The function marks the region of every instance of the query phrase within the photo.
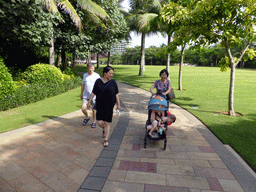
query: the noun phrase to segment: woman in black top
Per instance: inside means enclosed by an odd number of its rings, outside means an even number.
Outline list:
[[[104,143],[104,147],[108,146],[109,145],[108,140],[109,136],[110,124],[112,121],[113,113],[113,109],[116,102],[117,104],[117,109],[121,110],[120,109],[120,102],[118,92],[119,94],[118,88],[116,82],[112,78],[114,73],[114,69],[110,66],[106,66],[103,70],[103,77],[97,79],[94,85],[94,87],[89,99],[87,106],[89,109],[91,100],[96,94],[96,116],[97,124],[103,129],[103,133],[102,137],[105,138]]]

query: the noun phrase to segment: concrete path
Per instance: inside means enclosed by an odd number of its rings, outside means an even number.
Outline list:
[[[163,151],[164,141],[148,141],[147,148],[144,149],[145,124],[148,114],[147,106],[150,96],[149,92],[118,82],[122,107],[120,117],[114,116],[111,130],[110,145],[104,149],[103,144],[102,131],[98,126],[95,130],[90,127],[91,121],[86,126],[82,126],[83,115],[80,110],[63,116],[54,118],[41,123],[22,128],[6,133],[0,134],[0,192],[20,191],[29,192],[50,192],[54,191],[65,192],[87,192],[91,191],[114,192],[151,192],[155,191],[196,192],[232,191],[237,192],[256,192],[256,182],[255,173],[246,167],[243,162],[229,148],[225,146],[197,119],[192,115],[178,106],[171,103],[170,108],[171,113],[176,115],[178,121],[169,127],[167,134],[167,149]]]

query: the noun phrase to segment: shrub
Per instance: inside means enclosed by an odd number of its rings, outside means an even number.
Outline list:
[[[14,81],[13,80],[12,76],[9,72],[7,67],[5,65],[2,58],[0,58],[0,96],[1,100],[2,98],[7,96],[15,92],[16,90],[16,85]]]
[[[46,83],[45,85],[33,84],[28,84],[25,86],[20,86],[14,94],[8,96],[3,99],[0,100],[0,111],[6,110],[24,105],[38,101],[45,99],[45,98],[54,96],[60,94],[77,87],[82,85],[81,84],[81,79],[80,77],[76,77],[74,78],[65,80],[64,82],[60,83]]]
[[[75,78],[73,77],[78,76],[78,73],[76,71],[69,67],[67,67],[63,73],[64,74],[70,76],[71,78]]]
[[[28,67],[24,73],[23,75],[28,84],[37,84],[44,85],[48,83],[54,83],[52,84],[61,83],[65,80],[62,73],[61,70],[54,66],[52,66],[48,64],[40,64],[40,63]]]

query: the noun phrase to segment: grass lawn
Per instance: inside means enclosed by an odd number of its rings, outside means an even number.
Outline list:
[[[23,106],[5,111],[0,111],[0,133],[23,127],[29,125],[44,121],[49,119],[63,115],[81,109],[81,103],[80,96],[81,88],[79,87],[62,94],[33,103]]]
[[[224,114],[228,109],[228,98],[230,71],[221,73],[219,68],[201,67],[183,67],[183,91],[178,91],[178,67],[172,66],[170,69],[170,76],[173,87],[175,91],[176,97],[173,102],[184,108],[199,118],[223,143],[232,146],[256,171],[256,79],[256,70],[236,69],[235,88],[235,96],[234,107],[235,111],[242,114],[242,116],[232,117]],[[0,112],[0,132],[3,132],[14,129],[62,115],[80,109],[81,101],[79,97],[80,91],[80,87],[68,92],[36,103],[2,112]],[[119,65],[112,66],[115,70],[114,79],[149,91],[150,87],[155,80],[159,79],[159,72],[165,66],[146,66],[146,70],[143,77],[138,76],[139,72],[139,66]],[[86,71],[86,65],[79,65],[75,68],[79,71]],[[102,76],[102,65],[101,69],[96,71]],[[197,105],[197,109],[192,107]]]
[[[220,68],[200,67],[183,67],[183,91],[178,91],[178,66],[170,66],[170,77],[172,85],[175,91],[176,97],[173,102],[186,109],[197,117],[225,144],[232,146],[251,166],[256,171],[256,87],[256,70],[240,69],[236,69],[234,103],[234,107],[235,111],[242,114],[242,116],[232,117],[224,114],[228,109],[228,100],[229,88],[230,70],[221,73]],[[143,77],[139,77],[139,66],[117,65],[112,66],[115,70],[114,79],[149,91],[152,84],[155,80],[160,79],[159,73],[165,66],[146,66],[146,71],[143,72]],[[84,66],[77,66],[80,71],[85,70]],[[192,107],[197,105],[197,109]],[[98,72],[102,75],[102,72]]]

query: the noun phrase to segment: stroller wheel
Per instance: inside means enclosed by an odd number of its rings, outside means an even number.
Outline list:
[[[147,137],[145,135],[144,142],[144,148],[146,148],[147,142]]]
[[[165,137],[164,144],[164,150],[166,150],[166,145],[167,141]]]

